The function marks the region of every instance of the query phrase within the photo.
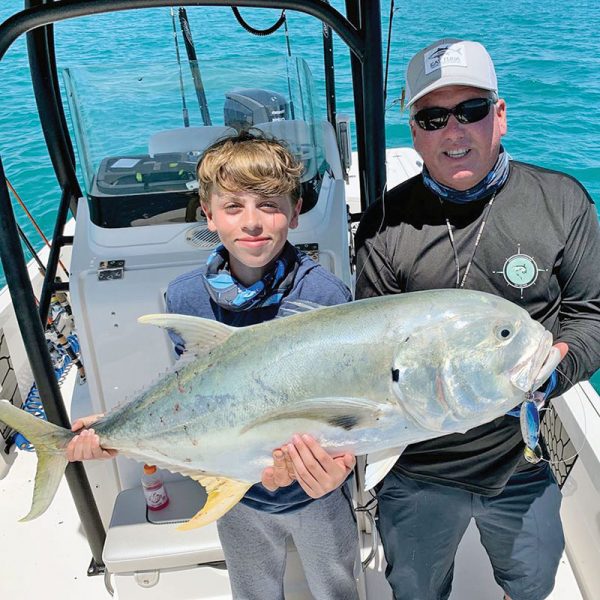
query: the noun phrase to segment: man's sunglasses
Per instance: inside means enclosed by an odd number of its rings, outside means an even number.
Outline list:
[[[464,124],[474,123],[482,120],[488,115],[491,107],[498,100],[487,98],[474,98],[462,102],[451,108],[435,107],[420,109],[413,117],[413,119],[421,129],[428,131],[438,130],[443,128],[447,125],[450,115],[453,114],[459,123]]]

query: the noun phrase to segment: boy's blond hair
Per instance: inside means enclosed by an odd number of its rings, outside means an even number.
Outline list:
[[[274,139],[269,139],[260,133],[244,131],[236,136],[220,140],[208,148],[203,155],[197,167],[200,201],[207,206],[210,202],[210,196],[215,186],[226,192],[248,192],[266,197],[289,195],[294,207],[301,195],[300,178],[303,166],[282,143]]]

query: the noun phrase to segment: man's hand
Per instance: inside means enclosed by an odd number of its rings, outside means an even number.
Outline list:
[[[565,357],[569,349],[568,344],[563,342],[559,342],[555,344],[554,343],[554,347],[559,350],[561,357],[561,361]]]
[[[84,429],[89,427],[103,416],[102,414],[91,415],[77,420],[72,424],[72,431],[77,432],[83,429],[81,432],[70,441],[66,449],[66,457],[70,462],[97,459],[107,459],[112,458],[117,455],[117,450],[106,450],[101,448],[98,435],[96,435],[93,429]]]
[[[356,461],[354,455],[348,453],[334,457],[328,454],[311,436],[305,434],[301,436],[294,434],[292,443],[282,448],[291,461],[296,479],[307,494],[313,498],[319,498],[338,488],[346,479],[353,469]]]

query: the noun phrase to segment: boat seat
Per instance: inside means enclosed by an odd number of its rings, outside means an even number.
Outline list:
[[[114,574],[123,574],[154,570],[158,571],[204,564],[217,563],[224,560],[215,523],[188,531],[177,531],[177,526],[185,522],[199,511],[206,499],[205,491],[194,480],[168,481],[166,486],[170,501],[167,507],[159,511],[153,512],[146,509],[145,499],[141,486],[125,490],[117,496],[103,551],[103,559],[108,570]]]
[[[188,127],[172,129],[160,131],[152,135],[149,140],[148,149],[150,155],[173,153],[184,153],[191,152],[199,155],[212,144],[222,138],[236,135],[236,129],[226,126],[204,126],[202,127]]]

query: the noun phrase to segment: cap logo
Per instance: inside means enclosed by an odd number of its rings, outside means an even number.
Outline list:
[[[434,71],[446,66],[457,66],[466,67],[467,64],[464,44],[446,44],[435,47],[424,55],[425,69],[425,74],[427,75]]]

